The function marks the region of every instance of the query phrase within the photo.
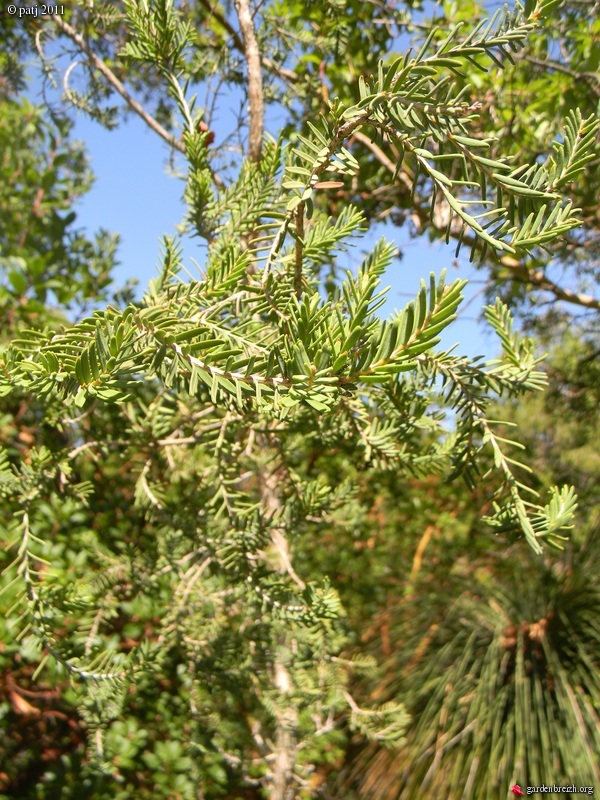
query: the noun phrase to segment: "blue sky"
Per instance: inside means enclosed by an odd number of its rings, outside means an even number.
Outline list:
[[[160,240],[164,234],[173,234],[184,213],[182,198],[183,182],[171,173],[168,147],[136,117],[131,117],[114,130],[108,131],[79,113],[73,135],[85,142],[96,178],[93,189],[77,203],[78,224],[91,232],[100,227],[119,233],[121,240],[119,251],[120,264],[115,274],[116,282],[123,283],[130,278],[138,279],[141,292],[155,274],[160,255]],[[460,277],[473,279],[466,288],[464,309],[443,336],[442,345],[447,348],[459,342],[458,351],[466,355],[496,356],[498,349],[497,340],[477,321],[482,305],[482,273],[478,273],[465,257],[455,260],[453,247],[442,244],[432,245],[423,240],[409,239],[406,231],[387,225],[356,242],[357,246],[349,251],[348,262],[356,267],[362,259],[362,251],[382,235],[395,240],[405,255],[389,269],[385,282],[391,287],[386,304],[380,313],[386,316],[396,308],[402,308],[418,290],[420,278],[427,278],[431,270],[439,274],[444,267],[448,270],[448,281]],[[200,239],[189,239],[184,242],[184,265],[194,275],[195,268],[192,259],[202,265],[204,252]]]
[[[101,227],[121,235],[121,244],[118,253],[119,266],[115,272],[115,280],[121,285],[132,278],[138,280],[140,296],[148,283],[156,274],[160,256],[160,241],[165,234],[174,234],[186,211],[182,201],[183,181],[174,176],[169,165],[169,147],[135,115],[131,115],[114,130],[108,131],[82,113],[72,111],[76,122],[73,136],[85,143],[96,179],[91,191],[76,203],[77,225],[87,229],[90,234]],[[441,346],[448,348],[459,343],[458,352],[471,356],[496,357],[500,348],[498,340],[479,320],[484,301],[482,279],[485,273],[477,271],[468,261],[468,250],[456,261],[453,245],[431,244],[425,239],[410,239],[407,230],[388,225],[379,227],[357,242],[344,259],[343,266],[358,267],[365,251],[382,235],[395,241],[404,256],[390,267],[385,283],[390,287],[387,301],[380,312],[384,317],[405,305],[418,292],[420,279],[447,269],[447,282],[459,277],[470,280],[458,319],[443,332]],[[216,145],[237,128],[242,100],[239,90],[227,96],[221,95],[212,123],[216,134]],[[183,243],[184,265],[192,275],[196,270],[193,261],[203,265],[204,250],[200,239],[185,239]],[[276,137],[283,115],[269,108],[266,122],[270,134]],[[34,96],[40,85],[39,65],[31,65],[31,92]],[[60,73],[70,64],[61,56],[57,64]],[[410,44],[409,38],[399,37],[397,44],[400,49]],[[78,74],[76,69],[71,79],[77,82]]]

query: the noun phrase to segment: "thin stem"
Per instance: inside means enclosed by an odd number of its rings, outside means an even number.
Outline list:
[[[298,207],[296,213],[296,232],[295,255],[294,282],[294,289],[297,298],[300,299],[302,291],[302,274],[304,243],[304,205],[302,202]]]

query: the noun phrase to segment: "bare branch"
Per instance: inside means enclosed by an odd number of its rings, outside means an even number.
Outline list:
[[[152,117],[141,105],[136,99],[132,97],[121,82],[103,60],[96,55],[79,33],[58,15],[52,15],[52,19],[58,28],[74,42],[77,46],[87,57],[92,65],[100,72],[134,112],[156,133],[172,147],[185,154],[185,145],[173,136]]]
[[[229,35],[235,48],[241,53],[245,55],[245,49],[244,44],[238,33],[225,16],[220,11],[217,7],[213,6],[210,0],[199,0],[200,3],[208,12],[226,31]],[[298,83],[299,77],[296,73],[283,67],[275,62],[271,59],[261,54],[260,57],[261,62],[266,69],[277,74],[281,79],[293,84]]]
[[[215,19],[227,32],[229,34],[236,49],[243,54],[245,53],[244,44],[238,33],[226,17],[221,13],[219,9],[210,2],[210,0],[199,0],[201,5],[205,8],[209,15]]]
[[[396,174],[397,167],[380,147],[375,143],[365,134],[360,131],[356,131],[352,134],[354,139],[367,148],[384,167],[393,174]],[[412,192],[412,184],[406,175],[402,172],[398,171],[397,178]]]
[[[590,72],[577,72],[556,61],[550,60],[542,60],[530,55],[524,55],[520,60],[524,60],[533,65],[542,67],[547,70],[560,72],[579,81],[583,80],[587,82],[590,88],[597,96],[600,95],[600,85],[598,73]]]
[[[494,258],[494,254],[490,254],[494,261],[510,272],[511,279],[527,284],[551,293],[559,300],[590,309],[600,310],[600,299],[591,295],[576,292],[561,286],[551,279],[542,271],[528,267],[509,254]],[[466,248],[474,245],[475,240],[467,235],[462,237],[462,244]],[[451,228],[451,234],[452,238],[458,238],[458,233]],[[429,219],[429,213],[426,218]]]
[[[260,54],[256,38],[253,21],[249,6],[248,0],[234,0],[243,40],[248,76],[249,120],[249,143],[248,156],[250,160],[255,162],[260,160],[262,152],[264,125],[264,103]]]
[[[542,272],[530,269],[509,257],[505,257],[499,260],[501,264],[509,269],[516,279],[524,283],[528,283],[543,290],[551,292],[558,299],[587,308],[600,310],[600,299],[588,294],[575,292],[571,290],[561,287]]]

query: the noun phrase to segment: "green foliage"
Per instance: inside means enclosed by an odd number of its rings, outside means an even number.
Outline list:
[[[120,14],[76,4],[67,22],[56,18],[53,24],[135,109],[115,71],[119,66],[164,102],[164,124],[177,118],[184,133],[177,139],[152,118],[149,124],[187,159],[187,229],[206,240],[207,256],[199,274],[186,280],[177,241],[165,238],[162,266],[141,302],[105,304],[95,259],[64,238],[73,218],[49,215],[53,229],[7,253],[7,292],[18,292],[25,312],[0,351],[0,394],[6,407],[0,464],[1,522],[10,535],[2,581],[5,638],[13,640],[2,665],[27,681],[51,680],[63,691],[59,713],[70,719],[78,739],[63,778],[54,770],[41,779],[41,795],[78,787],[94,796],[130,797],[311,796],[319,791],[318,765],[334,771],[352,735],[390,747],[403,746],[409,720],[400,697],[355,701],[352,679],[373,669],[372,661],[352,653],[374,584],[352,566],[351,552],[331,553],[331,541],[372,541],[373,482],[393,494],[405,480],[440,482],[439,475],[462,474],[472,487],[486,486],[487,531],[524,539],[538,556],[544,542],[561,546],[575,511],[574,492],[552,486],[543,505],[492,406],[546,385],[532,342],[515,333],[509,309],[499,301],[485,312],[502,343],[503,357],[485,365],[436,349],[441,331],[455,320],[465,282],[430,276],[410,304],[384,321],[376,313],[386,299],[382,281],[398,249],[386,240],[374,245],[356,268],[340,274],[337,256],[363,234],[370,220],[357,203],[332,216],[321,193],[360,180],[364,166],[351,151],[357,136],[375,136],[396,166],[411,165],[411,188],[426,185],[432,216],[441,198],[449,208],[448,233],[456,222],[484,248],[517,255],[536,250],[579,223],[563,190],[592,158],[596,123],[573,112],[551,157],[533,165],[490,153],[491,139],[474,134],[479,106],[453,78],[515,58],[550,3],[528,13],[503,11],[469,31],[432,31],[417,54],[375,64],[376,77],[356,79],[356,96],[333,99],[305,129],[263,140],[260,154],[225,165],[225,178],[215,174],[210,135],[188,87],[213,71],[225,81],[241,83],[243,72],[221,39],[225,30],[245,57],[251,126],[256,126],[258,68],[294,83],[288,72],[312,85],[315,54],[352,46],[355,37],[343,3],[315,5],[316,41],[303,3],[274,4],[264,11],[265,26],[256,33],[238,3],[241,39],[220,7],[205,11],[158,2],[126,2]],[[65,176],[54,158],[38,187],[39,149],[25,165],[30,179],[17,192],[69,204],[60,186],[87,174],[81,156]],[[48,289],[64,305],[91,297],[97,307],[72,320],[45,312]],[[33,263],[45,258],[38,283],[20,285],[14,258]],[[279,17],[287,9],[301,52],[293,71],[287,61],[292,50]],[[85,105],[101,117],[101,85],[94,75]],[[6,248],[23,225],[18,205],[8,214]],[[371,4],[349,4],[362,22],[373,23]],[[24,693],[12,689],[12,713],[22,713]],[[88,33],[101,18],[106,26],[97,43]],[[362,587],[360,600],[345,586],[348,575]],[[15,103],[7,109],[22,124],[24,111]],[[386,44],[390,34],[370,32],[374,43]],[[273,38],[282,48],[260,56]],[[35,787],[24,785],[21,796],[37,796]],[[84,730],[90,755],[81,753]],[[8,158],[23,159],[21,145]]]
[[[3,277],[0,287],[0,307],[8,329],[20,324],[37,327],[45,316],[45,305],[55,302],[65,309],[77,310],[107,298],[118,239],[102,230],[91,241],[73,226],[76,216],[72,209],[73,202],[91,186],[91,176],[84,152],[80,147],[67,141],[70,124],[64,120],[48,121],[42,109],[22,99],[0,100],[0,146],[2,150],[0,201],[4,212],[0,221],[1,262]]]

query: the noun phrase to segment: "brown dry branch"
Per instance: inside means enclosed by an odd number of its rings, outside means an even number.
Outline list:
[[[262,153],[264,126],[264,103],[260,54],[254,28],[252,16],[247,0],[234,0],[243,40],[248,77],[249,123],[249,139],[248,156],[251,161],[256,162],[260,160]]]

